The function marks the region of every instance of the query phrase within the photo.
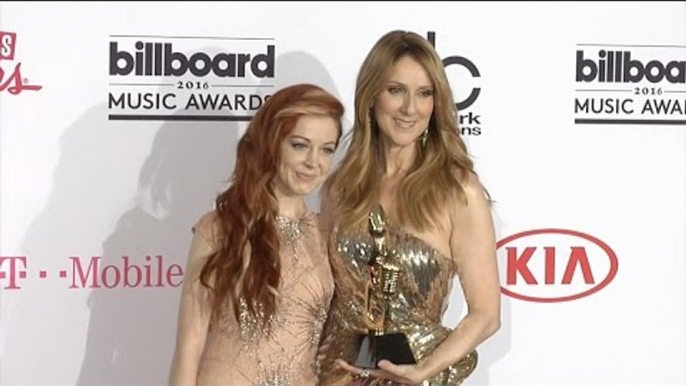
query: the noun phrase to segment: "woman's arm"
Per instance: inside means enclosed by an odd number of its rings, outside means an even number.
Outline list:
[[[494,229],[488,201],[485,196],[483,188],[476,177],[472,176],[463,186],[468,204],[455,203],[451,216],[450,248],[452,256],[458,268],[458,274],[468,307],[468,313],[442,343],[429,355],[416,365],[396,365],[386,360],[379,361],[379,370],[370,371],[371,376],[388,379],[401,384],[416,385],[448,368],[470,353],[481,343],[497,331],[500,325],[500,286],[497,266]],[[342,360],[337,360],[337,364],[353,374],[362,374],[362,369],[354,367]]]
[[[474,350],[477,346],[496,332],[500,326],[500,288],[497,264],[495,233],[489,204],[484,191],[476,176],[472,175],[463,186],[467,200],[467,205],[458,204],[451,216],[452,230],[450,238],[451,253],[456,264],[460,281],[466,300],[468,310],[467,314],[445,340],[418,365],[424,379],[432,377],[458,361]]]
[[[209,290],[200,283],[200,273],[207,258],[215,251],[213,239],[212,216],[206,214],[193,229],[194,233],[191,244],[183,283],[179,309],[176,344],[169,380],[169,385],[196,385],[200,359],[203,351],[211,314],[212,306],[209,295]]]

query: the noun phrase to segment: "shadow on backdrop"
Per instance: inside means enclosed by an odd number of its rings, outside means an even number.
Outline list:
[[[140,172],[138,198],[135,206],[124,213],[117,222],[115,230],[103,243],[102,265],[113,264],[121,265],[121,257],[136,253],[135,259],[140,264],[147,263],[146,256],[152,257],[150,264],[156,271],[156,256],[164,256],[164,273],[173,263],[185,267],[186,255],[191,235],[190,228],[199,216],[212,208],[212,201],[221,185],[230,175],[234,165],[233,153],[237,142],[240,122],[165,122],[156,134],[151,151]],[[162,384],[166,382],[169,363],[175,345],[176,311],[180,289],[166,285],[162,288],[93,290],[88,302],[91,311],[85,355],[77,385],[130,384]]]

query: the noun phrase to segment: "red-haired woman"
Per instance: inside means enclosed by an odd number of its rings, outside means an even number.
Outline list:
[[[238,145],[236,165],[231,186],[216,199],[216,210],[204,215],[193,228],[194,232],[181,295],[176,348],[169,383],[183,385],[313,385],[316,381],[316,355],[333,291],[333,283],[324,243],[320,236],[316,215],[307,209],[304,198],[318,187],[328,173],[340,138],[343,107],[337,99],[317,86],[301,84],[282,89],[270,97],[256,114]]]

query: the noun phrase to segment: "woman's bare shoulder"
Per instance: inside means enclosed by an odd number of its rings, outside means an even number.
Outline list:
[[[219,217],[215,209],[202,215],[195,223],[192,228],[193,233],[199,236],[213,248],[216,248],[219,244],[221,232],[221,226]]]

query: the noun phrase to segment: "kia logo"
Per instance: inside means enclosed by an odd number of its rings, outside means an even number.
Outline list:
[[[536,302],[560,302],[574,300],[594,294],[608,285],[615,278],[618,268],[618,262],[616,254],[606,243],[595,237],[576,231],[561,229],[537,229],[511,235],[497,243],[497,250],[500,258],[502,293],[514,298]]]

